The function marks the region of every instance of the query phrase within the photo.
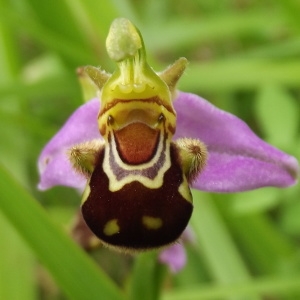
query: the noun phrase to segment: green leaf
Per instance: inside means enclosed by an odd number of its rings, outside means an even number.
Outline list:
[[[194,287],[187,289],[177,289],[165,294],[162,299],[165,300],[198,300],[209,299],[213,300],[220,299],[228,299],[224,297],[236,297],[236,299],[250,299],[251,295],[260,293],[266,297],[261,299],[269,298],[268,297],[269,294],[271,299],[287,299],[285,298],[278,298],[278,296],[295,291],[300,291],[300,286],[299,284],[300,280],[300,276],[299,276],[289,278],[269,277],[259,278],[248,283],[242,283],[222,285],[207,285],[198,287]],[[296,298],[290,298],[293,299],[298,299]]]
[[[273,207],[278,204],[280,200],[279,193],[278,189],[274,188],[263,188],[265,189],[260,189],[242,193],[232,195],[232,210],[236,213],[240,214],[247,213],[251,213],[255,212],[264,211]]]
[[[200,245],[208,267],[212,275],[218,283],[225,284],[243,282],[247,282],[251,280],[251,277],[229,231],[214,205],[213,199],[206,194],[197,192],[194,191],[194,211],[192,219],[192,224],[195,231],[197,241]],[[257,299],[255,295],[250,299]]]
[[[159,299],[159,296],[163,279],[165,274],[165,267],[158,263],[157,256],[157,251],[153,252],[146,252],[138,255],[136,259],[132,274],[129,290],[129,299],[134,300],[141,300],[139,299],[148,300],[152,300]]]
[[[19,233],[33,250],[37,256],[46,267],[61,288],[70,298],[75,300],[90,299],[98,299],[100,294],[105,299],[122,299],[120,292],[107,276],[99,269],[91,261],[80,248],[65,235],[61,229],[50,221],[45,212],[38,204],[36,200],[29,195],[11,176],[0,164],[1,209],[6,217],[15,227]]]
[[[147,27],[143,32],[147,48],[160,51],[169,47],[178,49],[184,47],[204,44],[208,41],[214,41],[230,39],[233,37],[242,36],[246,36],[250,34],[262,34],[262,31],[266,33],[271,30],[274,30],[274,26],[279,27],[283,26],[284,21],[278,12],[274,11],[271,15],[264,9],[259,10],[235,11],[224,13],[215,13],[214,15],[207,17],[203,15],[199,21],[199,18],[186,17],[183,15],[179,18],[175,16],[175,17],[169,19],[163,25],[159,22],[153,22],[151,30],[157,32],[157,35],[147,31]],[[149,41],[149,47],[147,41],[147,36],[152,38]]]
[[[277,230],[270,218],[259,214],[256,215],[252,214],[237,216],[229,215],[228,219],[231,229],[246,260],[249,261],[252,268],[260,274],[280,274],[285,275],[288,273],[295,273],[296,266],[292,267],[295,261],[293,254],[294,250],[289,240]]]
[[[299,199],[300,189],[300,185],[293,187],[292,191],[294,195],[290,195],[289,199],[290,199],[288,202],[284,203],[284,205],[281,212],[281,226],[286,233],[293,235],[297,238],[299,234],[300,230],[300,203]]]
[[[15,300],[32,300],[37,299],[37,289],[35,285],[35,271],[36,263],[31,252],[17,233],[16,231],[7,220],[0,210],[0,239],[1,243],[0,256],[0,299]]]
[[[299,113],[299,108],[295,99],[279,86],[271,85],[267,85],[263,87],[256,100],[256,104],[255,108],[258,119],[263,131],[265,134],[268,141],[273,144],[286,149],[293,145],[298,133],[299,119],[298,121]]]
[[[228,59],[221,61],[215,61],[207,63],[190,62],[189,69],[187,75],[183,77],[180,82],[181,89],[188,91],[214,92],[227,91],[246,90],[259,88],[271,84],[285,85],[288,87],[293,87],[298,88],[300,84],[300,64],[298,60],[282,61],[268,61],[260,59]]]

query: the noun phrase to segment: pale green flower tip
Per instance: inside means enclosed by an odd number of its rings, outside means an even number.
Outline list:
[[[127,58],[132,57],[136,55],[137,51],[143,47],[143,42],[140,34],[136,27],[128,20],[124,18],[119,18],[114,20],[110,28],[106,41],[106,46],[109,57],[114,61],[119,62]]]

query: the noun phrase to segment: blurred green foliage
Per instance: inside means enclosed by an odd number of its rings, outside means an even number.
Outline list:
[[[178,87],[182,90],[197,93],[221,108],[231,112],[245,120],[256,133],[272,144],[300,159],[300,3],[296,0],[108,0],[101,1],[83,0],[0,0],[0,160],[1,164],[0,233],[0,299],[14,300],[55,299],[96,299],[98,288],[90,289],[99,282],[100,299],[140,299],[155,299],[159,297],[166,300],[187,299],[300,299],[300,185],[287,189],[267,188],[245,193],[220,195],[195,192],[195,210],[191,223],[195,233],[196,243],[187,246],[188,262],[183,271],[174,275],[158,264],[153,253],[141,255],[133,258],[102,249],[91,253],[93,263],[65,236],[58,232],[67,229],[79,205],[80,195],[75,191],[62,186],[42,193],[36,187],[38,181],[37,158],[42,148],[76,107],[82,103],[82,97],[75,70],[80,65],[98,65],[111,72],[114,68],[105,51],[105,40],[111,21],[118,16],[126,17],[138,26],[144,37],[150,64],[159,71],[181,56],[187,57],[190,64]],[[46,209],[47,215],[37,206],[38,201]],[[99,265],[98,274],[92,265]],[[45,245],[55,252],[50,253]]]

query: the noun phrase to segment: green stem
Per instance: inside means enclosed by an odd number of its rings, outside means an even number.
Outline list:
[[[166,270],[165,266],[158,263],[157,256],[157,252],[144,252],[146,253],[139,254],[136,258],[135,263],[132,274],[129,290],[129,300],[139,300],[141,299],[146,300],[154,300],[159,299],[160,292],[162,283],[165,276]]]

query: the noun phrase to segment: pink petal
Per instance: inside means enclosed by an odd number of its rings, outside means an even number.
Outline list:
[[[186,262],[186,255],[184,247],[181,244],[177,243],[162,251],[159,255],[159,261],[164,264],[168,265],[172,273],[176,273],[178,272],[185,266]]]
[[[38,161],[38,165],[40,176],[39,189],[44,190],[52,187],[56,185],[63,185],[82,189],[85,185],[86,179],[82,176],[74,172],[68,159],[67,154],[67,150],[72,146],[76,144],[98,138],[101,138],[98,128],[97,117],[100,105],[99,99],[92,99],[92,100],[78,108],[65,123],[65,124],[43,149]]]
[[[203,172],[194,183],[193,187],[201,190],[215,192],[235,192],[248,190],[266,186],[270,186],[285,187],[296,183],[296,179],[299,172],[299,166],[296,159],[268,144],[255,135],[247,125],[243,121],[232,115],[217,108],[202,98],[196,95],[180,92],[178,98],[175,100],[174,105],[178,115],[176,138],[185,137],[197,138],[203,141],[208,147],[209,156],[207,165]]]

